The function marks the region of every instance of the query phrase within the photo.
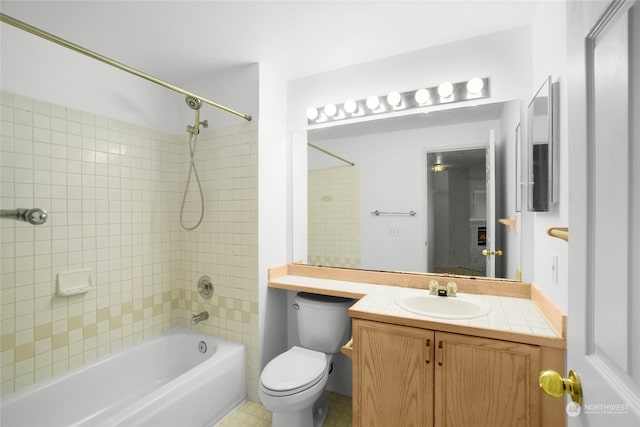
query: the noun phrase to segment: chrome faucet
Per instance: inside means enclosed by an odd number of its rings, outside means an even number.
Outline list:
[[[207,311],[203,311],[203,312],[195,314],[192,315],[191,320],[192,324],[194,325],[209,318],[209,314]]]
[[[429,283],[429,289],[431,295],[455,297],[457,294],[457,284],[452,281],[448,282],[446,286],[440,284],[435,280],[431,280]]]

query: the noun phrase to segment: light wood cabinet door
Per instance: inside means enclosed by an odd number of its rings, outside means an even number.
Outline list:
[[[428,427],[433,426],[433,353],[434,332],[420,329],[354,319],[353,324],[354,345],[353,350],[353,426],[413,426]]]
[[[487,426],[540,426],[540,393],[538,389],[537,378],[540,368],[540,347],[496,340],[439,332],[435,332],[435,405],[434,420],[436,426],[472,426],[476,427]]]

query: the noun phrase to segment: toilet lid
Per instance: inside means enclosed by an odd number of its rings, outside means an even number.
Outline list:
[[[278,356],[268,363],[261,375],[261,383],[267,389],[277,392],[293,391],[297,389],[303,389],[316,383],[325,373],[327,364],[326,355],[323,353],[295,346],[286,352]]]

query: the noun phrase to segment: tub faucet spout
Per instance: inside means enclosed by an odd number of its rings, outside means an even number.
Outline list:
[[[194,325],[209,318],[209,314],[207,311],[203,311],[203,312],[195,314],[192,315],[191,321]]]

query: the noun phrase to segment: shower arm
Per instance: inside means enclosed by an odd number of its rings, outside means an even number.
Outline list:
[[[242,118],[248,121],[252,120],[252,116],[241,113],[235,110],[207,99],[167,82],[107,57],[90,50],[23,22],[13,18],[3,13],[0,13],[0,21],[67,48],[117,68],[184,95],[199,99],[202,102],[219,109]]]

